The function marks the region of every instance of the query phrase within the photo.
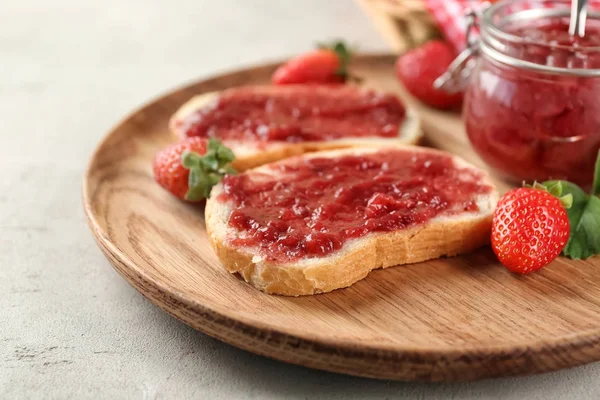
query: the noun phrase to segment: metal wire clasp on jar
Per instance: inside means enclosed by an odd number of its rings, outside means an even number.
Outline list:
[[[435,82],[437,86],[450,91],[466,90],[463,114],[467,133],[473,147],[488,164],[510,180],[516,181],[529,180],[568,179],[587,187],[592,183],[595,159],[600,147],[600,15],[593,2],[587,16],[586,36],[582,37],[569,35],[570,0],[538,1],[504,0],[486,8],[481,14],[471,12],[470,32],[479,29],[479,38],[475,40],[471,34],[466,49],[461,53],[446,73]]]

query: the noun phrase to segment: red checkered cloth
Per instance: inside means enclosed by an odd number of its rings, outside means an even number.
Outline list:
[[[476,0],[424,0],[426,6],[444,37],[459,51],[465,48],[466,40],[467,20],[465,16],[469,10],[481,10],[485,5],[486,1]],[[549,2],[524,1],[514,5],[515,11],[520,10],[540,7],[540,3],[549,8]],[[588,9],[600,10],[600,0],[589,0]],[[477,34],[477,29],[474,29],[474,34]]]
[[[468,0],[424,0],[426,6],[444,37],[459,51],[465,48],[467,23],[465,16],[469,9],[473,6],[473,2]]]

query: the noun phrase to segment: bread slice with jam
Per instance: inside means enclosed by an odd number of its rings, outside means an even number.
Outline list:
[[[169,128],[179,139],[191,136],[209,136],[217,138],[233,151],[236,157],[233,167],[240,171],[292,156],[316,151],[352,147],[379,146],[398,143],[418,144],[422,137],[420,121],[416,113],[404,105],[396,96],[352,85],[316,86],[307,85],[259,86],[245,86],[229,89],[222,92],[209,92],[194,97],[184,104],[171,118]]]
[[[294,296],[322,293],[349,286],[366,277],[371,270],[469,252],[489,242],[492,213],[499,196],[488,175],[456,156],[438,150],[402,145],[384,147],[353,148],[305,154],[261,166],[238,175],[228,176],[214,188],[206,206],[206,226],[212,245],[223,265],[229,272],[238,273],[248,282],[266,293]]]

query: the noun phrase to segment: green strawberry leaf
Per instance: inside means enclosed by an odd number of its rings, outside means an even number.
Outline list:
[[[224,146],[220,146],[217,150],[216,152],[217,158],[219,161],[219,167],[223,167],[231,162],[235,159],[234,153],[228,148]]]
[[[201,162],[205,170],[209,171],[218,169],[219,166],[219,162],[215,153],[211,152],[212,153],[207,153],[202,157],[200,158],[200,162]]]
[[[573,200],[573,194],[569,193],[563,195],[563,190],[562,181],[548,181],[544,183],[540,183],[536,181],[531,185],[524,183],[524,187],[541,190],[547,192],[560,200],[565,209],[569,210],[572,206]]]
[[[567,181],[546,181],[543,185],[550,188],[558,184],[562,187],[562,195],[571,195],[572,199],[571,207],[567,209],[567,213],[570,224],[570,238],[563,250],[563,254],[572,258],[581,258],[582,251],[580,250],[585,246],[580,240],[578,229],[579,224],[589,202],[589,196],[578,186]]]
[[[351,52],[343,41],[338,41],[333,44],[333,49],[337,54],[340,59],[341,63],[340,70],[337,72],[345,75],[347,72],[347,66],[351,58]]]
[[[600,199],[596,196],[591,196],[585,208],[581,214],[581,217],[574,230],[573,229],[568,243],[564,250],[564,254],[574,259],[586,259],[596,254],[600,253]]]
[[[339,58],[340,62],[340,66],[336,72],[337,75],[345,79],[349,76],[348,70],[348,66],[352,57],[353,52],[350,49],[343,41],[339,40],[330,43],[317,43],[317,47],[320,49],[326,49],[331,50],[335,52]]]
[[[237,172],[234,168],[229,165],[224,165],[226,166],[222,167],[222,171],[227,175],[235,175]]]
[[[548,181],[543,183],[550,193],[558,192],[564,202],[571,203],[571,207],[567,208],[567,212],[570,224],[570,236],[566,246],[563,250],[563,254],[568,257],[574,259],[586,259],[596,254],[600,254],[600,198],[597,196],[600,191],[600,151],[595,166],[593,190],[591,195],[586,194],[579,186],[567,181]]]
[[[210,193],[211,186],[207,175],[200,171],[195,169],[190,171],[190,175],[188,183],[190,188],[186,194],[186,200],[190,200],[195,201],[203,199],[208,197]]]
[[[548,186],[547,189],[549,193],[556,197],[560,197],[561,196],[563,192],[562,183],[561,181],[557,181],[557,182],[553,184]]]
[[[206,176],[206,179],[210,188],[220,182],[222,178],[222,175],[218,173],[211,173]]]
[[[573,202],[573,195],[570,193],[566,194],[566,195],[559,197],[559,201],[560,199],[562,203],[565,208],[565,209],[569,210],[572,206]]]
[[[201,162],[201,156],[194,152],[190,152],[188,151],[183,153],[182,158],[182,163],[185,168],[188,169],[199,167]]]
[[[224,175],[233,174],[236,172],[229,164],[236,158],[232,151],[215,138],[210,138],[208,144],[206,153],[202,156],[194,152],[187,151],[182,154],[182,163],[185,168],[190,170],[188,181],[188,191],[185,196],[186,200],[194,201],[198,201],[209,197],[212,187],[221,181]]]
[[[593,187],[592,194],[595,195],[600,195],[600,150],[599,152],[596,161],[595,165],[595,169]]]
[[[207,152],[214,152],[218,151],[219,147],[222,145],[220,141],[219,140],[214,138],[215,137],[210,137],[208,141]]]

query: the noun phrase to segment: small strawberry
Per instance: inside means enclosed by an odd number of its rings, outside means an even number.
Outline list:
[[[514,189],[505,194],[499,201],[493,217],[491,240],[492,249],[502,264],[513,272],[525,274],[535,271],[547,265],[559,255],[569,240],[570,226],[568,215],[565,207],[569,208],[573,198],[570,194],[561,198],[562,187],[558,184],[547,189],[542,185],[534,184],[534,186]]]
[[[303,54],[291,59],[276,70],[272,76],[272,82],[279,85],[286,84],[321,83],[321,84],[345,82],[348,77],[347,66],[351,56],[350,52],[343,42],[337,42],[330,46],[326,45],[320,45],[318,50]]]
[[[400,56],[397,60],[395,66],[397,77],[411,94],[424,103],[430,106],[442,109],[447,109],[456,107],[460,105],[463,97],[462,93],[456,93],[452,94],[440,89],[434,88],[433,84],[436,79],[444,73],[455,57],[455,52],[449,44],[439,40],[433,40],[426,43],[420,47],[409,51]]]
[[[161,186],[180,199],[194,202],[203,200],[209,196],[211,188],[220,181],[224,174],[233,172],[229,164],[234,158],[233,153],[214,138],[191,137],[157,152],[153,162],[153,170],[155,179]]]

